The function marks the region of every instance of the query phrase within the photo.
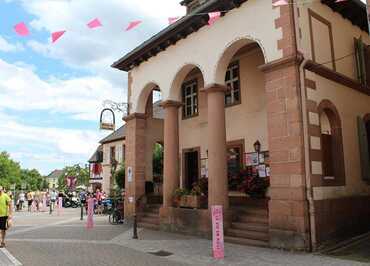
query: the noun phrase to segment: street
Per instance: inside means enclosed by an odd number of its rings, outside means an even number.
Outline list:
[[[88,266],[103,265],[216,265],[305,265],[315,266],[332,265],[369,265],[364,263],[313,254],[288,252],[277,250],[227,244],[225,245],[226,259],[221,261],[216,261],[211,258],[211,241],[193,237],[148,230],[139,228],[139,240],[133,240],[131,228],[126,225],[109,225],[107,216],[95,216],[95,228],[89,230],[85,229],[85,220],[80,222],[79,209],[65,209],[59,216],[55,211],[51,216],[47,212],[33,213],[29,214],[25,212],[16,213],[14,219],[14,226],[8,231],[7,248],[0,252],[0,265],[25,265],[29,266],[52,265],[84,265]]]

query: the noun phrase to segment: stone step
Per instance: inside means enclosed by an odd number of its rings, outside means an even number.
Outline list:
[[[144,208],[144,213],[150,213],[159,214],[159,209],[148,208]]]
[[[233,210],[236,215],[254,215],[254,214],[268,217],[268,210],[265,208],[235,208]]]
[[[140,217],[139,220],[140,223],[146,223],[150,224],[159,225],[159,219],[157,218],[146,217],[144,216],[145,217]]]
[[[159,213],[145,212],[143,214],[142,212],[142,217],[146,217],[155,219],[159,219]]]
[[[242,223],[258,223],[264,225],[268,225],[268,218],[267,216],[259,215],[242,215],[238,217],[237,217],[236,221]]]
[[[246,223],[232,222],[231,227],[233,229],[246,230],[259,232],[263,232],[268,233],[269,229],[268,225],[257,223]]]
[[[264,232],[260,232],[244,230],[234,229],[228,229],[226,235],[228,236],[241,238],[250,239],[256,240],[267,241],[269,240],[269,236],[268,233]]]
[[[155,224],[148,223],[142,222],[138,222],[138,227],[143,228],[154,230],[159,230],[159,225]]]
[[[224,241],[225,239],[225,242],[237,244],[242,245],[254,246],[263,247],[267,247],[269,246],[268,242],[264,241],[248,239],[235,237],[225,236]]]

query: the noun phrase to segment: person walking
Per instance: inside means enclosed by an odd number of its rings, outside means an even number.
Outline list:
[[[25,201],[25,194],[22,190],[19,194],[19,210],[22,210],[23,209],[23,205]]]
[[[0,186],[0,223],[1,239],[0,248],[4,248],[5,246],[5,241],[6,231],[8,227],[8,222],[10,222],[12,217],[12,204],[11,199],[8,195],[8,194],[4,192],[3,187]]]
[[[53,206],[51,208],[53,211],[55,207],[55,203],[57,198],[57,194],[55,190],[53,190],[50,194],[50,199],[51,203],[49,203]]]
[[[28,210],[28,212],[31,212],[32,210],[33,197],[30,191],[27,193]]]

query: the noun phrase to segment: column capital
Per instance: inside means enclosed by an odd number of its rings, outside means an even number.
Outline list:
[[[215,83],[211,83],[213,84],[210,84],[206,86],[202,89],[200,90],[203,92],[209,93],[214,92],[226,92],[228,88],[227,87],[226,85]]]
[[[177,107],[177,108],[182,106],[183,104],[181,102],[172,100],[167,100],[160,103],[160,105],[161,107],[165,109],[165,108],[170,107]]]
[[[275,60],[262,65],[258,67],[262,72],[270,72],[274,70],[280,69],[286,67],[294,65],[299,65],[303,62],[304,58],[303,54],[299,52],[297,52],[297,53],[291,56],[284,57],[280,59]]]
[[[133,113],[124,117],[123,118],[124,121],[127,122],[134,119],[146,119],[146,115],[142,113]]]

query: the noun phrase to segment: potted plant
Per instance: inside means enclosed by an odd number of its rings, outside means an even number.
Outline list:
[[[182,198],[189,193],[186,189],[179,188],[175,190],[173,197],[173,202],[175,207],[180,207],[181,205]]]
[[[193,208],[193,209],[206,207],[207,203],[208,187],[208,180],[204,178],[201,178],[198,182],[193,184],[193,188],[190,191],[186,189],[182,189],[180,188],[175,191],[174,196],[174,205],[178,207],[189,208]]]
[[[252,198],[265,198],[266,192],[269,186],[270,182],[268,177],[264,178],[259,177],[254,175],[247,175],[244,180],[239,187],[240,191],[244,192]]]

